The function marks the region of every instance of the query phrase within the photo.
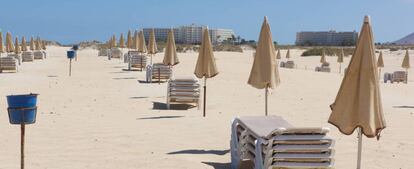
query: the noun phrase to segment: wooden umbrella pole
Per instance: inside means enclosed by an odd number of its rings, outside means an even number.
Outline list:
[[[71,67],[72,59],[70,59],[69,72],[69,76],[71,76]]]
[[[357,165],[357,169],[361,169],[361,165],[362,151],[362,130],[359,126],[358,139],[358,154]]]
[[[25,124],[23,123],[21,123],[21,169],[24,169],[24,145],[25,129]]]
[[[265,90],[265,116],[269,115],[268,114],[268,87],[266,87]]]
[[[341,64],[340,62],[339,69],[339,74],[341,74]]]
[[[160,68],[158,68],[158,82],[160,85],[160,79],[161,81],[160,76]]]
[[[206,79],[208,78],[204,77],[204,96],[203,103],[204,101],[203,106],[203,117],[207,116],[206,115],[206,82],[207,80]]]

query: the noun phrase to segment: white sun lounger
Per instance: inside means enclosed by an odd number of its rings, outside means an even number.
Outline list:
[[[41,51],[36,51],[32,54],[34,55],[34,59],[39,60],[40,59],[44,59],[44,53]]]
[[[334,163],[334,148],[334,141],[326,135],[330,130],[326,128],[295,128],[280,117],[276,116],[262,116],[260,117],[241,117],[233,120],[232,129],[231,151],[232,163],[232,169],[243,168],[243,162],[248,161],[254,162],[255,169],[282,168],[300,168],[307,169],[316,168],[321,169],[332,168]]]
[[[34,57],[33,52],[29,51],[26,51],[22,52],[22,62],[32,62],[34,61]]]
[[[157,80],[159,82],[163,81],[162,80],[166,81],[170,78],[172,74],[172,70],[170,66],[162,64],[163,63],[155,63],[157,64],[149,65],[147,66],[146,73],[146,81],[152,83],[153,80]]]
[[[13,57],[7,56],[9,57],[0,57],[0,72],[7,71],[17,72],[18,70],[18,66],[17,59]]]
[[[200,95],[200,84],[198,80],[195,76],[192,76],[188,77],[171,77],[169,81],[168,80],[167,99],[167,109],[169,109],[172,102],[181,103],[195,103],[198,108],[199,108]]]

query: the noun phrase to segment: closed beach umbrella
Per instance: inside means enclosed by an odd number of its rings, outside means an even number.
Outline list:
[[[35,46],[33,37],[31,37],[30,40],[30,50],[32,50],[33,51],[35,47],[33,46]]]
[[[35,42],[35,50],[41,50],[40,38],[38,37],[36,41]]]
[[[381,68],[385,67],[384,66],[383,55],[382,51],[381,51],[378,58],[377,65],[379,72],[379,80],[381,77]]]
[[[203,34],[202,39],[202,43],[200,47],[197,62],[194,73],[198,78],[203,78],[204,76],[204,96],[203,113],[203,117],[205,117],[206,111],[206,84],[207,78],[211,78],[215,76],[219,73],[217,69],[214,56],[210,38],[208,28],[205,28]]]
[[[407,49],[406,52],[406,53],[402,63],[402,68],[404,68],[408,70],[410,68],[409,53]]]
[[[18,39],[18,37],[16,37],[15,40],[15,47],[14,45],[15,49],[14,50],[15,54],[20,54],[21,52],[20,45]]]
[[[179,61],[177,55],[175,42],[173,30],[172,28],[168,33],[167,42],[167,44],[164,55],[163,64],[173,66],[179,63]]]
[[[145,38],[143,31],[140,31],[138,35],[138,41],[139,39],[138,44],[138,51],[142,53],[146,53],[147,51],[146,45]]]
[[[378,71],[375,56],[375,47],[373,39],[373,35],[371,27],[370,18],[366,15],[362,28],[355,50],[348,67],[337,95],[335,101],[331,106],[332,112],[329,118],[329,122],[337,127],[342,134],[351,135],[357,127],[359,129],[358,154],[357,169],[361,168],[362,133],[369,138],[376,137],[379,139],[380,133],[386,126],[382,106],[379,84]]]
[[[121,48],[125,48],[125,42],[124,38],[123,33],[121,33],[119,41],[119,47]]]
[[[45,50],[47,49],[46,45],[46,41],[44,40],[40,41],[42,42],[42,49]]]
[[[281,59],[281,53],[279,48],[277,54],[276,59]]]
[[[133,49],[138,50],[139,42],[139,34],[137,30],[136,30],[134,34],[133,43]]]
[[[265,114],[267,117],[268,111],[267,101],[268,93],[268,88],[275,89],[273,88],[277,87],[280,83],[279,71],[277,66],[276,55],[273,42],[269,23],[268,22],[267,17],[265,17],[262,26],[254,59],[253,64],[248,81],[248,84],[258,89],[265,89]],[[288,52],[289,55],[289,49]]]
[[[343,62],[344,54],[343,48],[342,47],[338,55],[337,61],[339,64],[339,73],[341,73],[341,66]]]
[[[286,54],[286,58],[289,60],[291,58],[290,53],[290,49],[288,49]]]
[[[21,50],[23,51],[27,51],[27,46],[25,37],[23,35],[21,43]]]
[[[148,49],[147,53],[151,55],[151,65],[152,63],[152,56],[158,52],[157,46],[156,42],[154,29],[152,29],[150,33],[148,45]]]
[[[3,38],[2,32],[0,32],[0,54],[3,53],[4,53],[4,49]]]
[[[111,40],[112,44],[111,46],[114,48],[118,47],[117,46],[116,36],[114,34],[112,37],[112,42]]]
[[[9,54],[10,53],[14,51],[13,45],[12,47],[13,44],[11,35],[8,31],[6,34],[6,50]]]
[[[131,49],[132,47],[132,40],[131,31],[129,30],[128,29],[127,40],[126,44],[127,48]]]
[[[325,50],[326,49],[322,49],[322,55],[321,53],[320,63],[323,63],[321,64],[326,63]]]

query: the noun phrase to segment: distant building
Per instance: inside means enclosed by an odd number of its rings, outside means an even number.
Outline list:
[[[176,43],[193,44],[201,44],[203,30],[207,27],[206,26],[200,25],[190,24],[192,25],[180,26],[174,29],[174,35]],[[229,29],[219,29],[211,28],[213,29],[209,29],[210,38],[213,44],[220,43],[230,38],[235,37],[235,34],[233,30]],[[144,28],[143,30],[146,41],[148,41],[151,30],[154,29],[155,36],[157,41],[165,41],[167,40],[168,32],[171,28]]]
[[[295,44],[301,46],[325,45],[328,46],[346,46],[355,45],[358,37],[358,33],[356,31],[350,32],[341,32],[331,31],[328,31],[324,32],[297,32]]]

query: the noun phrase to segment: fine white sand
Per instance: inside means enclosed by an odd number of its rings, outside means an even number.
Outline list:
[[[131,71],[121,71],[128,66],[118,59],[109,60],[105,57],[98,57],[96,50],[89,49],[81,50],[78,54],[78,60],[73,62],[72,78],[68,76],[68,60],[65,53],[68,48],[58,47],[48,47],[49,58],[45,60],[37,60],[33,63],[23,63],[18,73],[0,73],[0,169],[18,168],[20,163],[20,127],[11,125],[8,121],[6,95],[31,92],[39,93],[37,123],[26,127],[26,167],[33,169],[115,169],[138,169],[166,168],[181,169],[210,168],[222,169],[229,168],[230,159],[229,148],[231,120],[236,116],[257,115],[264,115],[264,90],[258,90],[246,84],[252,64],[252,50],[243,53],[215,52],[220,75],[208,80],[207,117],[202,118],[202,109],[192,108],[188,110],[161,110],[166,101],[166,84],[150,84],[138,82],[145,80],[145,72]],[[282,116],[291,123],[299,127],[327,126],[332,129],[330,135],[336,139],[336,169],[351,169],[356,165],[357,143],[356,133],[350,136],[343,135],[333,126],[327,123],[330,112],[329,106],[334,100],[343,76],[338,73],[338,65],[335,57],[328,57],[333,73],[314,72],[314,68],[319,65],[320,56],[300,57],[302,50],[291,50],[292,59],[298,64],[298,69],[280,69],[281,85],[270,93],[269,104],[270,114]],[[363,138],[363,168],[376,169],[387,169],[412,168],[414,152],[414,135],[412,131],[414,127],[414,71],[410,70],[408,84],[385,84],[381,81],[381,91],[387,127],[382,133],[381,140]],[[198,53],[179,53],[180,64],[174,67],[174,74],[179,75],[192,75]],[[384,51],[385,69],[381,72],[389,72],[399,70],[405,51],[392,52]],[[154,62],[160,62],[163,56],[163,52],[154,56]],[[399,106],[411,106],[411,108],[403,108]],[[344,62],[350,62],[348,57]],[[286,51],[282,51],[283,57]]]

